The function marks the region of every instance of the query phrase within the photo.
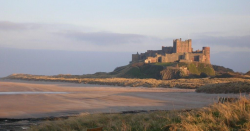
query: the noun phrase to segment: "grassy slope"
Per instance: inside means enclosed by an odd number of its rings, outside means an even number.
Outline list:
[[[246,130],[250,129],[250,101],[245,98],[241,98],[240,101],[234,103],[216,104],[209,107],[196,110],[193,110],[189,112],[177,111],[160,111],[148,113],[130,114],[95,114],[76,117],[65,120],[61,120],[52,122],[48,122],[38,126],[34,126],[29,130],[36,131],[41,131],[50,130],[59,131],[78,130],[82,130],[84,131],[88,128],[103,127],[105,131],[152,131],[169,130],[173,131],[178,130],[192,131],[211,130]]]
[[[129,78],[154,78],[159,79],[160,77],[160,71],[164,70],[163,69],[163,66],[153,65],[149,64],[147,65],[137,66],[132,68],[125,73],[122,77]]]
[[[200,75],[202,72],[205,73],[210,76],[214,76],[215,74],[215,72],[212,66],[213,65],[201,63],[179,63],[179,66],[183,66],[187,67],[190,73],[193,74]]]

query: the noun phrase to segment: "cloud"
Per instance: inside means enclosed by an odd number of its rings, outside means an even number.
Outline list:
[[[250,35],[240,36],[221,36],[219,37],[207,35],[198,35],[198,37],[196,36],[198,38],[193,39],[192,44],[193,42],[193,47],[197,48],[199,45],[199,47],[203,46],[207,46],[211,47],[211,53],[228,52],[250,52]]]
[[[29,30],[36,29],[41,27],[41,25],[33,23],[16,23],[5,21],[0,21],[0,31],[6,31],[10,30],[8,31],[15,30]]]
[[[166,39],[161,39],[156,37],[152,37],[143,35],[133,34],[126,34],[109,32],[99,31],[91,32],[84,29],[76,29],[69,26],[66,28],[62,25],[56,25],[56,26],[45,24],[31,24],[27,23],[19,24],[21,23],[4,22],[0,22],[1,27],[0,30],[0,35],[2,36],[0,39],[0,47],[18,48],[25,49],[42,49],[59,50],[82,51],[89,51],[120,52],[135,52],[139,51],[143,52],[149,49],[161,49],[161,47],[166,41]],[[41,28],[28,28],[34,25],[38,25],[36,26]]]
[[[220,37],[208,36],[204,36],[195,40],[198,43],[204,43],[208,45],[221,45],[233,47],[248,47],[249,49],[250,45],[250,35],[245,35],[247,36],[228,36]]]
[[[91,32],[85,33],[87,32],[71,31],[65,31],[61,32],[55,33],[61,36],[66,37],[71,39],[75,39],[79,41],[86,42],[88,42],[92,44],[101,45],[112,45],[121,44],[136,43],[140,43],[145,39],[150,39],[146,36],[133,34],[124,34],[108,32]]]

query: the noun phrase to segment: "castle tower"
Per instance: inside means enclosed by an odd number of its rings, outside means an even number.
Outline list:
[[[180,39],[182,38],[173,40],[173,53],[181,53],[188,52],[192,52],[192,40],[190,39],[183,41]]]
[[[180,41],[182,39],[178,40],[180,39],[177,39],[173,40],[173,53],[179,53]]]
[[[203,51],[205,56],[205,63],[210,63],[210,47],[203,47]]]

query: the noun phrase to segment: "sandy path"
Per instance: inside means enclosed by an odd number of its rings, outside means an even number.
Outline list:
[[[27,94],[5,95],[0,95],[0,118],[34,118],[41,117],[69,115],[89,112],[90,113],[109,112],[111,113],[123,111],[142,110],[172,110],[196,108],[207,106],[215,102],[219,96],[231,96],[236,97],[240,94],[213,94],[195,93],[193,89],[159,88],[130,87],[117,87],[98,85],[94,85],[71,83],[56,82],[24,81],[15,81],[0,81],[0,92],[49,92],[67,92],[67,94]]]

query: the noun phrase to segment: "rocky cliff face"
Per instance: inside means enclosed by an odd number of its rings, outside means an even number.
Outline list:
[[[189,75],[189,70],[188,72],[187,68],[183,68],[179,67],[181,68],[167,68],[163,70],[160,72],[161,76],[161,79],[164,80],[177,79],[181,78],[186,77]]]

